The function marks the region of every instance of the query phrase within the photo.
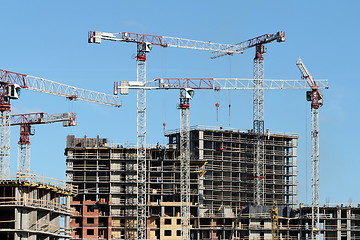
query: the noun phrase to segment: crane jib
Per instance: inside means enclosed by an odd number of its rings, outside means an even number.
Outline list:
[[[0,82],[9,84],[7,83],[17,84],[22,88],[28,88],[26,80],[27,76],[26,74],[22,74],[14,72],[1,69],[0,70]]]

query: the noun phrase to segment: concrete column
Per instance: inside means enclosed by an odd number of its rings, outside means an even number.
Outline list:
[[[337,239],[341,239],[341,211],[339,208],[337,211],[337,230],[338,228],[337,233]]]
[[[204,133],[203,131],[199,131],[199,150],[198,148],[199,154],[199,160],[203,160],[204,158]]]
[[[292,202],[293,206],[296,206],[297,204],[297,170],[297,139],[293,139],[292,142],[293,146],[292,151],[293,149],[293,169],[292,169],[295,176],[294,175],[292,181],[293,189],[293,195]]]
[[[347,212],[346,217],[347,215],[347,239],[351,239],[351,211],[352,210],[348,209],[345,211]]]

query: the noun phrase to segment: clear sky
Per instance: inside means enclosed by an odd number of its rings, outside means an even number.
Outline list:
[[[108,32],[119,32],[123,31],[177,37],[222,43],[237,43],[267,33],[286,32],[287,42],[268,44],[265,56],[265,79],[300,79],[300,73],[295,64],[299,55],[315,79],[329,79],[331,89],[324,91],[325,102],[321,110],[321,203],[360,203],[358,141],[360,112],[358,94],[360,87],[358,64],[360,29],[359,1],[262,0],[258,1],[185,1],[96,1],[90,0],[64,1],[10,1],[0,0],[1,51],[0,68],[43,78],[79,87],[111,94],[114,81],[136,80],[135,44],[108,42],[98,45],[87,43],[87,32],[93,30]],[[20,100],[11,102],[13,113],[45,112],[50,114],[68,112],[78,113],[78,127],[64,128],[58,123],[36,127],[36,135],[32,137],[32,172],[65,180],[65,159],[64,153],[66,134],[73,134],[77,137],[103,137],[114,143],[136,143],[135,91],[121,98],[123,107],[119,109],[81,101],[70,102],[60,97],[24,90]],[[214,60],[210,59],[211,52],[171,48],[155,47],[148,56],[147,67],[147,78],[152,79],[160,77],[232,77],[247,78],[252,77],[252,65],[255,49],[249,49],[242,55],[228,56]],[[298,149],[299,202],[311,203],[310,134],[310,104],[305,99],[305,90],[273,90],[265,92],[265,127],[272,131],[296,133],[300,134]],[[197,91],[192,103],[191,125],[224,126],[243,129],[252,129],[252,91],[224,91],[217,93],[210,91]],[[162,122],[167,122],[167,130],[179,127],[178,96],[178,91],[155,91],[148,93],[148,143],[164,142]],[[12,132],[12,173],[16,168],[18,127],[13,127]],[[215,105],[220,102],[218,122]]]

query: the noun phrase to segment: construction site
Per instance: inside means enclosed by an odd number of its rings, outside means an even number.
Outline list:
[[[6,70],[0,70],[0,118],[1,124],[0,147],[0,239],[29,240],[81,239],[172,240],[220,240],[341,239],[360,239],[360,206],[356,204],[320,205],[320,128],[319,113],[323,103],[323,93],[328,87],[328,80],[315,80],[299,57],[296,63],[302,79],[296,80],[270,80],[264,78],[264,62],[265,44],[285,42],[285,32],[262,35],[233,45],[127,32],[113,33],[89,31],[88,43],[101,44],[104,40],[136,45],[137,81],[122,81],[114,83],[114,95],[79,88],[44,79]],[[66,182],[30,173],[30,136],[34,134],[31,125],[61,122],[64,127],[76,126],[76,113],[49,114],[45,113],[30,113],[11,115],[11,102],[20,98],[21,89],[65,97],[70,100],[79,100],[121,108],[118,95],[128,95],[132,90],[136,90],[136,144],[114,144],[104,136],[84,137],[67,135],[65,152],[66,160]],[[211,51],[214,58],[241,53],[249,49],[255,50],[253,79],[230,78],[162,78],[146,81],[146,66],[147,54],[156,46],[166,48],[171,47]],[[272,89],[304,89],[311,113],[311,169],[311,203],[298,203],[298,143],[301,139],[300,134],[270,131],[264,127],[264,91]],[[247,130],[227,127],[190,126],[190,103],[196,90],[226,90],[253,90],[253,128]],[[146,113],[147,109],[146,92],[153,90],[176,90],[179,96],[180,125],[178,129],[165,131],[166,144],[147,143]],[[17,170],[15,174],[10,174],[10,127],[20,125],[20,138],[18,144]]]

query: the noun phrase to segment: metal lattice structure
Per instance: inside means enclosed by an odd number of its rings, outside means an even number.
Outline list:
[[[119,91],[123,94],[128,94],[130,88],[140,90],[176,89],[180,90],[180,143],[181,177],[181,201],[183,236],[190,233],[187,229],[189,219],[187,214],[190,214],[190,208],[182,203],[190,202],[190,197],[189,193],[190,185],[190,150],[189,148],[190,138],[189,134],[190,130],[190,109],[189,96],[186,96],[186,89],[209,90],[253,90],[255,94],[261,94],[266,89],[310,89],[306,80],[262,80],[262,75],[258,74],[256,79],[220,78],[161,78],[146,82],[135,82],[123,81],[119,83],[115,83],[115,92]],[[256,169],[254,178],[256,182],[257,193],[262,193],[254,195],[257,205],[263,205],[264,191],[264,168],[263,155],[255,155],[259,158],[254,159]],[[256,139],[256,143],[254,147],[254,154],[260,154],[264,153],[264,142],[262,138],[264,133],[263,124],[263,115],[255,116],[255,109],[254,111],[254,118],[258,120],[257,122],[254,121],[254,126],[257,130]],[[318,88],[324,89],[328,88],[328,80],[320,80]],[[263,108],[262,103],[254,104],[258,109]],[[259,99],[258,96],[253,99]],[[264,111],[257,110],[261,113]],[[259,125],[255,126],[255,123]]]
[[[254,47],[256,47],[253,70],[254,83],[253,100],[253,131],[257,134],[256,139],[257,143],[253,153],[254,157],[256,172],[254,179],[254,185],[255,205],[264,205],[264,187],[265,183],[264,172],[264,143],[263,139],[264,131],[264,89],[262,88],[264,76],[264,62],[263,53],[265,53],[265,44],[275,41],[280,42],[285,42],[285,32],[278,32],[274,34],[266,34],[237,44],[233,47],[228,48],[229,52],[227,53],[219,52],[215,52],[212,58],[217,58],[226,55],[232,55],[232,52],[239,52],[241,53],[245,50]]]
[[[221,49],[224,51],[219,51],[213,52],[213,56],[211,58],[213,59],[227,55],[233,55],[233,53],[242,53],[247,49],[254,47],[258,48],[259,47],[264,45],[265,44],[275,41],[280,42],[284,42],[285,40],[285,32],[281,31],[274,34],[265,34],[233,45],[225,49]]]
[[[137,177],[137,189],[138,187],[137,196],[138,203],[137,212],[137,239],[141,240],[146,239],[146,220],[147,216],[146,205],[146,175],[147,171],[146,160],[146,91],[143,89],[139,89],[137,92],[137,162],[138,166]],[[146,53],[142,51],[142,44],[138,44],[137,69],[137,83],[146,83]]]
[[[101,43],[102,40],[106,40],[122,42],[131,42],[137,44],[137,86],[145,86],[146,72],[145,67],[146,57],[146,53],[150,52],[153,44],[154,45],[165,47],[172,47],[193,49],[211,51],[229,52],[229,48],[234,47],[229,44],[223,44],[192,40],[180,38],[151,35],[125,32],[114,33],[110,33],[95,31],[90,31],[88,41],[90,43]],[[139,89],[137,96],[137,136],[138,148],[142,148],[143,145],[138,143],[146,143],[146,95],[144,89]],[[146,238],[146,206],[141,206],[142,198],[146,198],[146,186],[142,186],[138,188],[138,222],[137,226],[138,238],[136,238],[141,240]],[[146,154],[142,154],[145,150],[137,149],[140,154],[138,157],[139,171],[138,176],[141,177],[146,175]],[[188,229],[184,230],[186,227],[182,225],[182,236],[189,234],[190,230]],[[138,178],[138,184],[142,185],[143,181]],[[182,208],[186,212],[190,207]],[[187,180],[181,183],[185,184],[191,180]],[[191,172],[189,172],[184,175],[189,176]],[[188,187],[182,186],[184,188],[190,188],[190,184]],[[182,224],[186,222],[188,220],[183,220]],[[184,216],[189,214],[185,212]],[[183,238],[184,240],[189,238],[187,237]],[[181,197],[185,199],[187,196]],[[139,75],[143,73],[140,78]],[[188,153],[183,153],[184,155]]]
[[[180,106],[179,104],[180,111],[180,181],[181,213],[181,220],[182,234],[181,236],[183,240],[190,239],[190,100],[191,98],[186,89],[180,89]]]
[[[81,100],[100,104],[117,107],[121,107],[120,101],[118,97],[113,95],[76,87],[60,83],[50,80],[46,79],[18,73],[0,69],[0,82],[10,83],[17,84],[22,88],[34,91],[65,97],[71,100]]]
[[[240,53],[237,49],[231,50],[236,47],[232,44],[227,44],[215,43],[207,41],[203,41],[193,40],[175,37],[171,37],[154,35],[125,32],[110,33],[95,31],[89,31],[89,43],[101,43],[101,40],[106,40],[124,42],[142,43],[146,43],[163,47],[168,47],[183,48],[199,50],[212,51],[225,53],[227,54],[232,53]]]
[[[63,122],[63,127],[72,126],[76,126],[76,114],[72,113],[55,114],[51,115],[44,113],[32,113],[28,114],[23,114],[11,115],[10,122],[11,126],[20,125],[20,137],[18,143],[18,152],[17,169],[17,173],[28,174],[30,173],[30,152],[31,146],[30,139],[30,135],[35,135],[31,131],[31,125],[38,124],[45,124],[57,122]]]
[[[245,90],[254,89],[254,79],[250,78],[249,79],[245,78],[160,78],[148,81],[144,85],[137,82],[127,81],[121,81],[120,84],[116,82],[115,85],[115,92],[118,88],[120,90],[120,94],[128,94],[128,89],[135,89],[142,88],[147,90],[166,89],[174,89],[191,88],[195,90],[200,89],[207,90]],[[286,89],[309,89],[308,83],[304,80],[285,80],[263,79],[261,88],[269,90]],[[322,89],[328,89],[328,80],[317,80],[318,87]]]
[[[319,109],[323,104],[323,98],[322,94],[319,90],[318,81],[315,81],[305,66],[300,58],[299,58],[296,64],[301,72],[303,79],[305,79],[312,91],[307,92],[307,100],[311,102],[311,141],[312,149],[311,153],[312,173],[312,203],[311,207],[312,211],[311,215],[312,219],[312,223],[311,236],[312,239],[320,239],[320,215],[319,211],[320,205],[320,134]]]
[[[254,150],[254,158],[255,168],[256,172],[254,178],[254,197],[256,205],[264,205],[265,174],[264,169],[264,143],[263,139],[264,135],[264,91],[263,87],[264,71],[264,59],[262,56],[262,51],[263,45],[259,45],[257,48],[257,53],[254,60],[254,74],[253,107],[253,129],[256,134],[256,144]]]
[[[10,113],[11,109],[10,100],[19,98],[19,93],[20,89],[25,89],[59,96],[63,96],[71,100],[80,100],[117,107],[121,107],[119,98],[116,96],[80,88],[60,83],[42,78],[35,77],[24,74],[14,72],[0,69],[0,83],[1,87],[0,94],[0,119],[1,123],[0,130],[1,134],[0,139],[0,168],[1,173],[8,174],[10,171]],[[24,148],[21,152],[25,152],[29,149]],[[27,167],[25,163],[24,167]]]
[[[2,174],[9,174],[10,172],[10,136],[11,132],[10,125],[10,110],[5,110],[0,112],[0,120],[1,126],[0,131],[1,129],[0,138],[0,159],[1,157],[0,165],[1,169],[0,169]]]
[[[320,204],[320,156],[319,125],[319,108],[312,108],[311,113],[311,124],[312,130],[311,134],[312,140],[311,139],[312,149],[312,194],[312,239],[319,239],[320,229],[320,214],[319,210]]]

